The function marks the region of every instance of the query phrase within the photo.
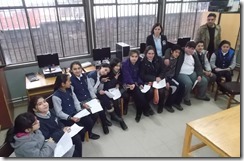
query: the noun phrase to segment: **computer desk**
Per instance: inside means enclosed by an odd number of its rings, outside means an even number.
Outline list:
[[[211,115],[204,117],[188,123],[187,124],[182,154],[182,157],[188,157],[192,156],[192,152],[206,145],[222,157],[240,157],[240,120],[240,105],[236,106]],[[196,136],[201,142],[197,145],[191,146],[192,135]]]
[[[56,77],[45,78],[44,75],[40,74],[37,74],[38,81],[30,82],[26,76],[26,88],[28,99],[30,100],[31,97],[39,95],[42,96],[47,96],[52,94],[53,92],[54,85],[56,78]],[[89,66],[84,68],[86,72],[90,72],[96,70],[96,67],[94,66]]]

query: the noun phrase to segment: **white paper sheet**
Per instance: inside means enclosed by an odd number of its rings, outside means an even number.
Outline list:
[[[92,100],[86,103],[90,108],[90,109],[93,114],[97,112],[104,110],[103,109],[98,99],[92,99]]]
[[[172,94],[174,94],[177,89],[177,87],[175,86],[170,86],[172,90]]]
[[[115,96],[113,94],[108,91],[105,91],[105,93],[109,98],[113,98]]]
[[[62,136],[58,142],[56,147],[54,151],[54,157],[61,157],[72,148],[73,144],[71,137],[66,131],[63,136]]]
[[[72,137],[75,135],[85,127],[78,126],[75,122],[70,128],[70,132],[68,134]]]
[[[141,90],[142,93],[145,93],[150,90],[151,86],[149,85],[144,85],[142,89]]]
[[[153,83],[153,87],[157,89],[160,89],[165,87],[166,85],[166,81],[167,80],[163,79],[162,80],[158,82],[154,81]]]
[[[84,109],[80,111],[75,115],[73,117],[81,118],[86,116],[90,114],[90,112],[85,109]]]
[[[193,85],[192,87],[192,91],[194,88],[198,82],[198,80],[196,80]]]
[[[114,94],[113,100],[115,100],[121,97],[121,93],[119,89],[117,88],[112,88],[108,90],[110,94],[111,93],[113,96]]]

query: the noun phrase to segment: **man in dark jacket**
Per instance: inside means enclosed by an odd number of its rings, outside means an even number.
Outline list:
[[[207,79],[205,77],[201,77],[203,76],[203,70],[200,62],[198,58],[194,54],[194,50],[197,44],[193,41],[188,41],[184,49],[185,53],[180,55],[177,62],[176,71],[175,75],[176,75],[177,80],[185,85],[185,90],[183,98],[184,98],[184,104],[191,106],[190,95],[191,90],[195,87],[195,83],[198,88],[197,99],[208,101],[210,100],[210,98],[206,96],[206,91],[208,83]]]

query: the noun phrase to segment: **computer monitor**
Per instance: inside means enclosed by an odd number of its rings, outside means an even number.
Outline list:
[[[177,43],[177,45],[180,45],[181,47],[185,47],[186,43],[191,40],[191,37],[181,37],[183,38],[178,38]]]
[[[111,56],[110,47],[104,47],[106,48],[94,49],[93,50],[93,59],[94,61],[98,61],[101,60],[99,61],[106,60],[107,60],[111,58]]]
[[[58,53],[53,53],[51,54],[37,55],[38,66],[41,68],[51,66],[56,66],[60,64],[59,61]]]

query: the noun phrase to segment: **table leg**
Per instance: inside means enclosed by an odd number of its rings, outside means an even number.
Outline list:
[[[186,125],[186,128],[184,141],[182,153],[182,157],[189,157],[190,155],[189,156],[191,143],[192,138],[191,127],[188,125]]]

